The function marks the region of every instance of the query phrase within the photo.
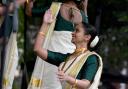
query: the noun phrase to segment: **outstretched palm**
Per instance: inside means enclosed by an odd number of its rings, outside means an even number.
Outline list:
[[[50,9],[46,11],[44,15],[44,20],[42,20],[46,23],[52,23],[53,21],[53,17]]]

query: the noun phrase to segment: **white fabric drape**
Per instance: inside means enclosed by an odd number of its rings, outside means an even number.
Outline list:
[[[28,86],[28,89],[62,89],[61,86],[60,82],[57,80],[57,76],[56,73],[58,69],[57,67],[46,62],[41,59],[42,58],[37,57],[33,73],[32,72],[32,76],[30,82]],[[49,29],[46,36],[43,46],[43,48],[46,48],[47,49],[49,45],[50,39],[51,36],[54,29],[55,23],[57,21],[52,22],[49,26]],[[59,11],[61,4],[62,3],[59,3],[53,2],[50,9],[51,9],[53,15],[56,19],[56,17]]]
[[[3,74],[2,89],[12,89],[12,86],[13,82],[16,69],[16,68],[18,64],[18,52],[17,43],[16,39],[17,33],[13,33],[12,31],[10,38],[9,37],[9,41],[6,48],[5,61],[4,70]]]

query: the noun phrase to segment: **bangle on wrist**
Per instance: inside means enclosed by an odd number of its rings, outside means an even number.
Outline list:
[[[75,82],[72,87],[75,88],[76,88],[77,82],[78,82],[76,78],[75,81]]]
[[[41,31],[38,33],[42,36],[45,36],[45,33]]]

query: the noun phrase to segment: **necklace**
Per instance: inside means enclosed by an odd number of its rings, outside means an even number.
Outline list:
[[[81,11],[75,6],[76,5],[64,3],[63,6],[67,8],[68,16],[70,17],[68,17],[71,22],[73,23],[75,23],[73,22],[74,20],[76,11],[79,12]],[[74,26],[74,24],[73,24],[73,28]]]
[[[64,73],[68,70],[75,61],[80,55],[86,51],[88,51],[84,49],[86,48],[78,48],[80,49],[76,49],[75,52],[70,56],[75,55],[77,55],[74,59],[64,71]],[[70,57],[68,57],[62,67],[61,70],[63,70],[68,61]]]
[[[86,48],[77,48],[73,54],[71,55],[74,55],[85,52],[86,50]]]

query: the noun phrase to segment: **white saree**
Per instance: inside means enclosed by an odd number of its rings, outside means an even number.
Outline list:
[[[17,33],[13,33],[12,31],[10,38],[9,37],[9,41],[6,48],[5,61],[4,69],[3,76],[2,85],[2,89],[12,89],[13,79],[14,81],[14,76],[16,69],[16,68],[18,64],[18,54],[17,43],[16,39]]]
[[[58,80],[57,77],[56,72],[57,74],[58,69],[57,67],[46,62],[41,59],[42,58],[37,57],[33,73],[32,72],[32,76],[30,82],[28,86],[28,89],[62,89],[61,84]],[[43,49],[44,48],[48,49],[49,43],[51,38],[50,38],[54,29],[55,23],[57,21],[52,22],[49,26],[49,29],[46,35],[45,41],[43,45]],[[50,8],[55,19],[59,11],[61,4],[62,3],[59,3],[53,2]]]
[[[75,78],[76,78],[80,70],[86,61],[89,56],[93,54],[97,55],[98,57],[99,66],[93,81],[92,82],[92,83],[88,89],[98,89],[98,87],[100,80],[101,75],[103,66],[102,59],[97,53],[88,51],[87,52],[80,55],[70,67],[65,73]],[[75,88],[69,84],[65,82],[63,82],[62,85],[62,89],[78,89],[76,88]],[[62,69],[64,70],[68,68],[66,67],[70,66],[68,65],[71,64],[72,60],[69,60],[66,64],[64,68]],[[64,62],[63,62],[60,67],[60,70],[64,64]]]

